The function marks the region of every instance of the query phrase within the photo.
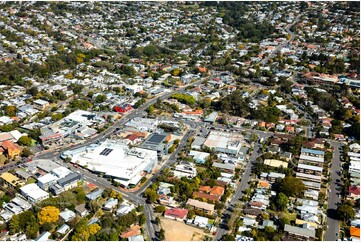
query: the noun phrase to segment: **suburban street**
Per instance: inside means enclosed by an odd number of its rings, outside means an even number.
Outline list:
[[[338,238],[335,233],[339,233],[340,226],[338,220],[334,219],[334,215],[337,208],[337,203],[339,203],[340,199],[338,196],[338,190],[339,186],[337,182],[340,178],[339,171],[341,171],[341,165],[340,152],[339,148],[343,146],[340,143],[331,141],[331,144],[334,149],[334,153],[332,161],[331,172],[331,182],[328,200],[327,221],[327,230],[325,236],[325,241],[336,241]]]
[[[232,208],[236,203],[236,202],[242,198],[243,194],[243,193],[249,186],[250,178],[251,176],[252,166],[255,162],[256,164],[256,160],[259,155],[260,147],[261,149],[261,144],[257,141],[254,146],[253,149],[252,153],[249,158],[249,161],[248,161],[243,173],[241,176],[241,181],[238,185],[236,190],[228,206],[223,214],[224,219],[221,221],[220,225],[217,229],[217,230],[216,234],[212,241],[218,241],[228,232],[225,228],[232,212]],[[264,138],[268,137],[267,135],[263,136],[261,134],[259,138]]]
[[[277,47],[272,53],[260,62],[261,65],[263,65],[267,64],[269,60],[276,56],[276,55],[282,48],[286,47],[289,43],[293,41],[295,37],[295,35],[294,33],[290,31],[290,29],[294,24],[298,22],[298,21],[301,16],[301,14],[299,14],[295,19],[293,22],[294,23],[288,24],[285,28],[286,32],[291,36],[289,40],[288,40],[282,44],[278,46]]]

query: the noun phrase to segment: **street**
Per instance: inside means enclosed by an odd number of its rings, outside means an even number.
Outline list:
[[[328,241],[336,241],[338,238],[335,233],[339,233],[340,226],[338,220],[334,219],[335,213],[337,208],[336,204],[340,202],[340,199],[337,194],[337,190],[339,186],[336,180],[340,180],[340,177],[338,172],[341,171],[341,164],[340,153],[339,148],[343,145],[337,142],[332,142],[331,140],[331,145],[333,146],[334,150],[334,155],[332,160],[331,173],[331,184],[330,186],[331,192],[329,192],[328,202],[327,219],[327,228],[328,228],[325,235],[325,240]]]
[[[253,150],[248,162],[241,177],[241,181],[238,185],[233,197],[227,208],[225,210],[223,214],[226,219],[223,219],[220,224],[220,225],[217,229],[216,235],[213,239],[213,241],[219,241],[227,232],[226,228],[228,220],[229,219],[232,212],[232,208],[236,203],[237,201],[241,199],[244,191],[249,187],[249,183],[251,175],[252,168],[252,164],[256,163],[256,160],[259,155],[259,153],[261,146],[259,142],[256,142],[253,148]],[[260,138],[264,138],[264,137],[260,135]]]
[[[288,44],[294,40],[295,36],[295,34],[294,33],[290,31],[290,27],[292,27],[298,21],[301,16],[301,14],[297,16],[293,22],[294,23],[288,24],[285,28],[286,32],[291,36],[289,40],[288,40],[284,43],[278,46],[277,47],[272,53],[260,62],[261,65],[263,65],[267,64],[269,60],[273,58],[278,52],[280,50],[286,46]]]

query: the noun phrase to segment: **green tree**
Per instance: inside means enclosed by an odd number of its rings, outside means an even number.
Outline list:
[[[148,112],[149,114],[153,114],[154,110],[154,106],[152,105],[151,104],[148,108]]]
[[[192,210],[190,210],[187,215],[187,219],[191,219],[195,216],[195,212]]]
[[[106,97],[105,95],[97,95],[95,101],[97,103],[101,103],[105,102],[107,98]]]
[[[28,157],[32,155],[33,154],[30,150],[29,148],[25,147],[22,151],[21,156],[24,157]]]
[[[292,176],[288,176],[281,180],[281,181],[279,185],[279,191],[288,197],[302,197],[306,189],[301,179]]]
[[[22,136],[18,139],[17,143],[20,145],[25,146],[30,146],[32,143],[32,139],[30,137],[26,136]]]
[[[346,203],[342,203],[337,209],[337,215],[339,219],[340,220],[344,221],[348,221],[354,218],[355,216],[355,212],[352,206]]]
[[[61,113],[58,113],[54,114],[51,116],[52,120],[57,121],[63,118],[63,115]]]
[[[83,85],[79,84],[71,84],[69,87],[69,89],[73,91],[75,93],[73,94],[77,94],[81,93],[84,87]]]
[[[147,188],[144,194],[144,195],[147,199],[148,200],[153,203],[156,202],[158,195],[157,197],[157,192],[154,190],[150,188]]]
[[[138,216],[138,222],[141,227],[144,223],[145,225],[146,219],[146,218],[145,214],[142,214]]]
[[[161,205],[160,206],[156,206],[154,210],[156,213],[161,213],[165,212],[166,209],[165,206]]]
[[[222,237],[222,241],[235,241],[235,237],[233,235],[227,234]]]
[[[281,192],[279,193],[278,193],[275,200],[275,204],[277,208],[281,211],[284,211],[286,208],[289,201],[288,197],[283,193]]]

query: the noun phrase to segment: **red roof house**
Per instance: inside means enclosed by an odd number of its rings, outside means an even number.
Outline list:
[[[188,210],[186,209],[177,208],[173,208],[171,209],[167,209],[164,214],[164,217],[173,219],[181,221],[185,220],[188,213]]]
[[[350,193],[349,197],[356,199],[358,199],[360,196],[360,186],[350,186],[349,189],[349,193]]]

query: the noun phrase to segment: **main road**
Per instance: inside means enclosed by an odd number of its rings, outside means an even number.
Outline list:
[[[339,221],[335,219],[335,214],[337,207],[337,205],[340,201],[337,190],[340,188],[338,181],[341,179],[339,173],[341,170],[340,148],[342,148],[342,144],[338,142],[331,141],[330,143],[334,150],[331,168],[331,182],[330,189],[328,193],[327,228],[325,236],[325,241],[337,241],[338,237],[336,234],[338,234],[340,228]]]
[[[124,116],[110,127],[103,132],[94,136],[91,138],[83,142],[73,146],[69,146],[61,148],[56,150],[46,151],[42,153],[37,153],[36,156],[37,159],[48,159],[56,157],[61,153],[67,150],[71,149],[75,149],[90,145],[90,144],[94,143],[98,140],[104,139],[114,132],[116,128],[119,128],[130,120],[140,116],[142,112],[146,110],[149,106],[155,104],[158,99],[163,100],[169,98],[173,94],[177,92],[183,92],[189,86],[198,84],[204,81],[203,79],[196,82],[192,83],[180,88],[178,88],[170,92],[167,92],[161,95],[156,96],[147,102],[137,109],[132,111]]]

